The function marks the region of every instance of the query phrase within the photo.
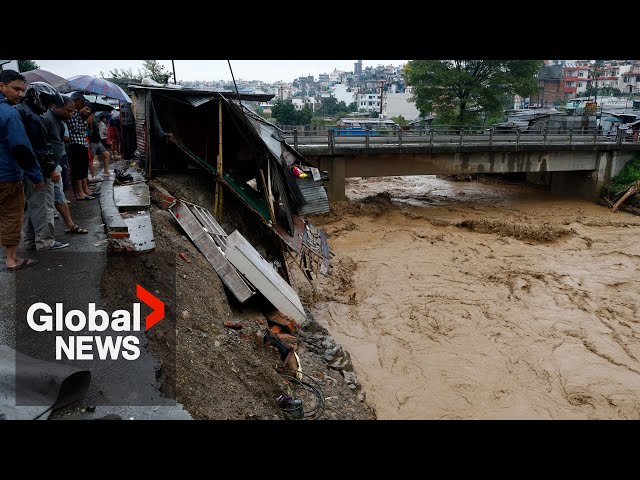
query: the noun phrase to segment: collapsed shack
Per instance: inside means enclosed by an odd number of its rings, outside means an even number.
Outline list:
[[[207,172],[213,193],[213,215],[228,233],[237,229],[278,272],[290,284],[285,254],[291,253],[309,281],[319,274],[328,275],[331,255],[325,233],[304,220],[300,215],[326,213],[330,209],[321,173],[283,140],[282,131],[253,112],[242,101],[267,101],[274,95],[241,94],[222,92],[131,85],[138,141],[137,146],[149,178],[161,173]]]

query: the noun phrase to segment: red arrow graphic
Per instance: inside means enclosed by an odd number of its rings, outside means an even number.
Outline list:
[[[136,292],[137,297],[154,310],[150,314],[146,316],[146,330],[148,330],[162,319],[165,317],[165,306],[163,302],[148,291],[139,284],[136,284],[137,291]]]

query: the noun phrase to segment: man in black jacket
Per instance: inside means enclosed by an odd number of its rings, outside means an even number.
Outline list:
[[[49,84],[42,82],[32,82],[26,90],[23,102],[16,106],[19,113],[41,169],[45,182],[45,189],[34,189],[33,184],[28,177],[24,179],[26,199],[26,206],[22,234],[24,246],[28,249],[43,250],[66,248],[69,244],[56,241],[54,237],[54,188],[53,183],[61,179],[54,160],[52,149],[46,138],[46,128],[41,115],[48,110],[51,105],[61,107],[65,105],[60,94]]]

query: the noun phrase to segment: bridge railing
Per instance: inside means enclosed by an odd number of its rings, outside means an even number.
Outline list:
[[[337,145],[353,145],[365,147],[383,148],[387,146],[420,145],[428,146],[457,145],[512,145],[516,146],[529,144],[550,145],[620,144],[638,141],[638,134],[633,132],[609,132],[591,127],[552,129],[502,129],[498,127],[442,125],[404,128],[365,126],[359,127],[311,126],[298,127],[288,126],[279,127],[284,131],[285,141],[296,148],[300,146],[327,146],[331,149]]]

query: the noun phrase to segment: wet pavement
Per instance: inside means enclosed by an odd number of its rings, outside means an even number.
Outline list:
[[[5,344],[19,351],[30,347],[17,328],[18,334],[16,339],[15,316],[16,307],[31,301],[44,301],[49,304],[60,302],[95,302],[98,309],[106,303],[101,291],[101,279],[109,258],[107,250],[107,240],[101,215],[99,195],[95,200],[79,202],[68,192],[71,214],[75,223],[88,230],[88,234],[66,234],[62,218],[56,219],[56,240],[69,243],[69,247],[55,251],[39,252],[19,250],[19,257],[37,258],[40,264],[16,272],[0,271],[0,344]],[[144,347],[146,341],[144,333],[137,333],[140,340],[140,357],[134,362],[93,360],[83,364],[82,368],[90,370],[92,374],[89,390],[82,400],[52,414],[50,418],[72,415],[79,418],[94,419],[110,414],[119,416],[124,419],[191,419],[187,411],[180,405],[160,394],[157,379],[158,363]]]

